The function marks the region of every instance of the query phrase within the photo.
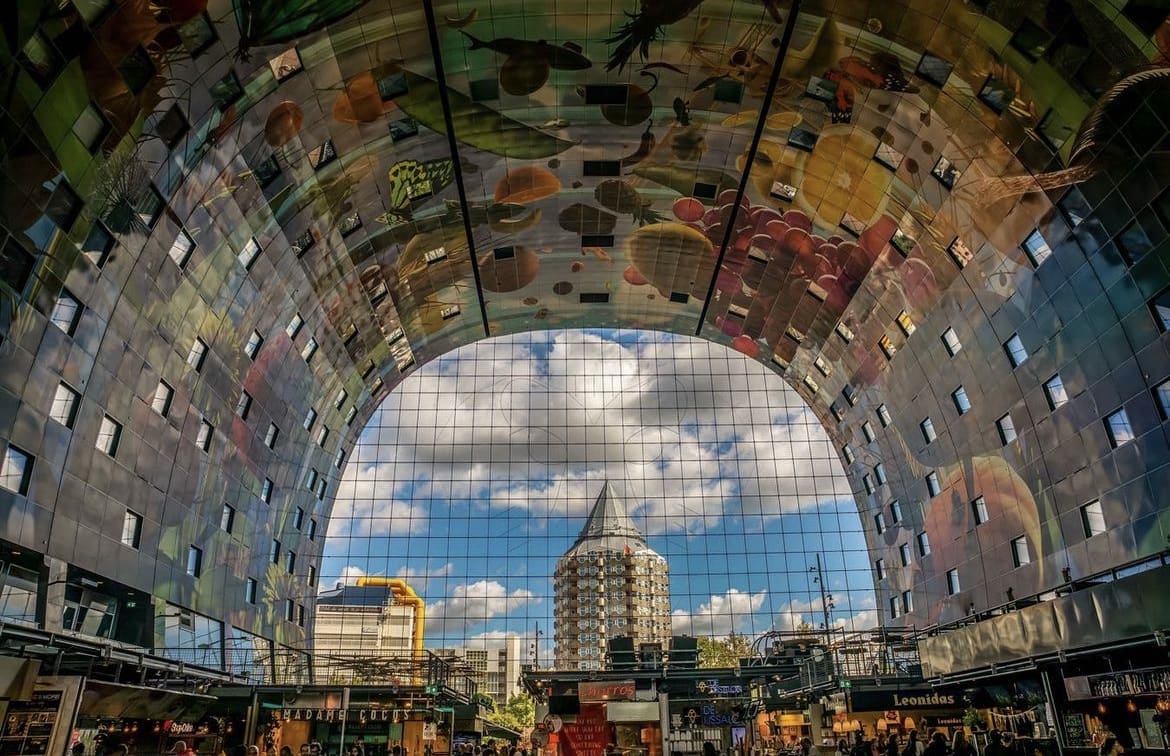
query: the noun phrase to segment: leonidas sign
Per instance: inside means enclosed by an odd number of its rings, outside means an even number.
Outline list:
[[[943,694],[928,688],[916,688],[897,690],[853,690],[850,699],[852,711],[860,712],[871,711],[884,711],[892,709],[907,710],[932,709],[960,709],[962,705],[954,694]]]
[[[635,697],[635,682],[631,681],[597,682],[590,682],[582,681],[578,683],[578,696],[581,703],[631,700]]]

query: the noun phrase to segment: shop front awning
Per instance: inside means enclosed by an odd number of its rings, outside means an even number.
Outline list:
[[[506,739],[512,741],[518,741],[521,737],[521,733],[512,729],[488,720],[483,720],[484,726],[483,735]]]
[[[214,696],[98,681],[87,681],[82,697],[80,713],[84,715],[107,718],[159,719],[180,719],[192,721],[203,717],[219,700]]]

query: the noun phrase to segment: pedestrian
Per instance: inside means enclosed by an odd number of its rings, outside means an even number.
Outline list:
[[[884,756],[900,756],[899,737],[896,732],[890,732],[887,738]]]
[[[930,743],[925,749],[925,756],[950,756],[950,747],[943,732],[935,731],[931,737]]]
[[[711,741],[707,741],[703,743],[702,750],[702,756],[718,756],[718,752],[714,745]]]
[[[279,756],[294,756],[291,746],[287,745],[282,745],[279,752]]]
[[[805,736],[800,741],[800,747],[798,752],[799,756],[810,756],[813,746],[811,738]]]
[[[77,742],[72,745],[71,750],[72,756],[85,756],[86,747],[84,743]]]
[[[1104,738],[1099,750],[1099,756],[1120,756],[1126,752],[1124,748],[1115,736],[1109,735]]]
[[[952,756],[978,756],[975,749],[963,730],[956,730],[951,746]]]
[[[925,746],[918,738],[918,734],[917,730],[910,730],[907,737],[907,742],[901,753],[901,756],[924,756],[925,750]]]
[[[989,740],[988,744],[984,750],[984,756],[1010,756],[1010,750],[1004,745],[1002,733],[997,730],[991,730],[988,736]]]
[[[850,752],[850,756],[875,756],[872,752],[872,744],[865,739],[863,732],[859,730],[854,734],[855,742]]]

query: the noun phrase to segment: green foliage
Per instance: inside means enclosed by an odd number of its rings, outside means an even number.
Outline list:
[[[703,637],[697,638],[699,668],[724,668],[737,667],[739,659],[750,656],[751,652],[751,643],[745,635],[732,633],[723,639],[718,639]]]
[[[522,693],[509,699],[506,705],[497,708],[495,712],[487,717],[491,721],[501,726],[506,727],[517,732],[521,732],[535,725],[535,703],[530,695]]]

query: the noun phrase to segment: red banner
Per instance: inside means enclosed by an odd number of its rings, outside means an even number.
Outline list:
[[[583,704],[575,722],[564,724],[559,735],[562,756],[604,756],[605,750],[609,742],[609,725],[606,719],[604,705],[598,704]]]

